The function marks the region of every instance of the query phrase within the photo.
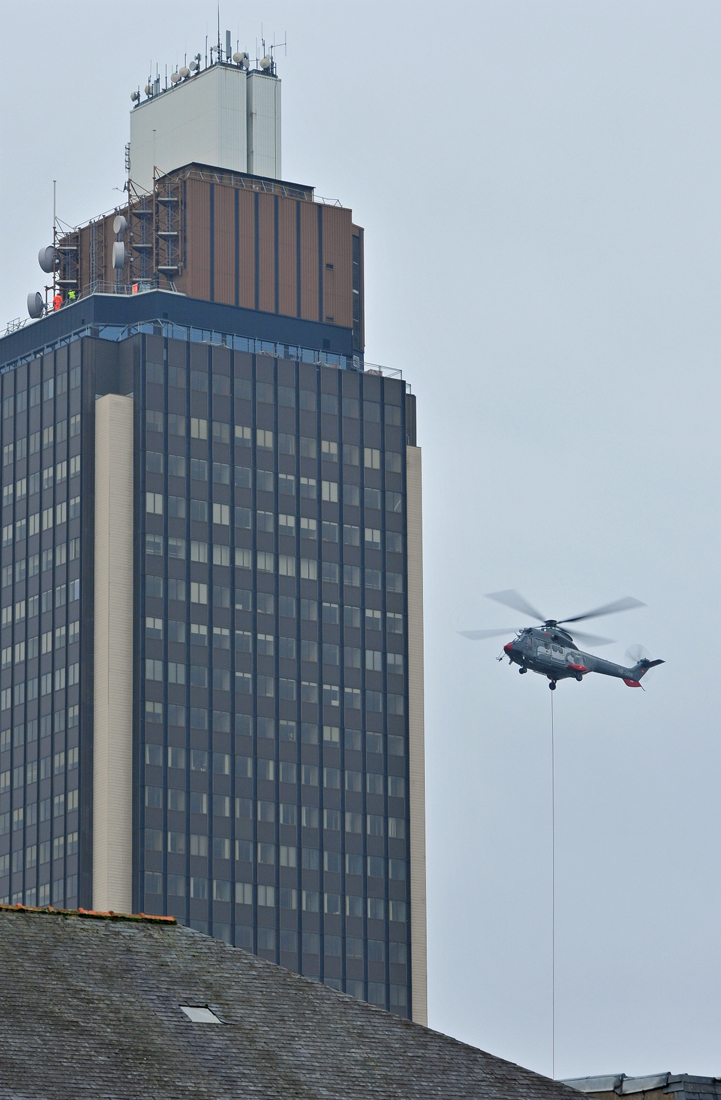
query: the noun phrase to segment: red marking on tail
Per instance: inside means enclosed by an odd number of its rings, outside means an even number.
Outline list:
[[[624,682],[627,686],[636,688],[637,687],[641,687],[640,682],[635,680],[624,678]]]

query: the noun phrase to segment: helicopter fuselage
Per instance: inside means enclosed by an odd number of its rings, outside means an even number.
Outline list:
[[[548,678],[553,685],[557,680],[571,678],[581,681],[586,674],[593,672],[621,679],[630,687],[640,687],[640,680],[650,666],[661,662],[639,661],[634,667],[627,667],[598,657],[578,649],[570,633],[557,626],[546,625],[541,627],[532,627],[521,630],[513,641],[506,644],[503,649],[510,662],[519,665],[521,671],[533,671]]]

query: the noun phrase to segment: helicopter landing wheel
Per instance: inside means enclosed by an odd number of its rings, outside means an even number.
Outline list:
[[[576,680],[579,682],[582,682],[583,678],[583,676],[579,674],[579,675],[576,676]]]
[[[549,685],[549,689],[553,691],[556,690],[556,681],[550,681]]]
[[[528,669],[524,667],[520,667],[522,668],[519,668],[519,674],[523,674],[527,673]]]

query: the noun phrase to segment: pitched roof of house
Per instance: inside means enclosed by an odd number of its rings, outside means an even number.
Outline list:
[[[374,1100],[481,1100],[570,1100],[579,1093],[566,1086],[305,978],[236,948],[167,921],[96,919],[77,913],[60,914],[0,907],[0,1097],[15,1100],[53,1100],[57,1097],[132,1100],[141,1096],[161,1100],[220,1100],[257,1097],[266,1100]],[[221,1024],[194,1023],[180,1006],[208,1007]]]

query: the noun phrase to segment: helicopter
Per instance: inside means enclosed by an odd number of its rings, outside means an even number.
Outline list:
[[[518,664],[520,675],[530,670],[548,678],[550,690],[555,690],[558,680],[572,678],[580,682],[590,671],[621,679],[630,687],[641,687],[641,680],[650,668],[663,664],[663,660],[651,660],[637,652],[633,666],[626,667],[579,650],[571,634],[563,625],[644,606],[642,602],[629,596],[564,620],[547,619],[514,589],[488,594],[488,598],[539,621],[542,625],[538,626],[489,630],[461,631],[461,635],[474,641],[506,635],[513,629],[517,637],[503,646],[503,652],[508,656],[509,664]],[[612,640],[579,632],[574,629],[573,633],[580,641],[594,645],[610,644]]]

